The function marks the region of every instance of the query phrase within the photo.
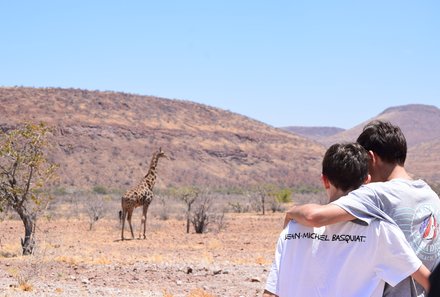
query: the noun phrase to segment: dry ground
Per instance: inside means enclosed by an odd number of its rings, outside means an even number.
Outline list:
[[[39,220],[37,233],[38,249],[34,256],[20,257],[20,239],[24,232],[21,221],[7,220],[0,222],[0,296],[157,296],[161,297],[196,296],[243,296],[247,297],[261,296],[274,252],[275,243],[281,228],[283,217],[281,213],[263,215],[253,214],[226,214],[226,227],[219,232],[211,232],[204,234],[186,234],[186,223],[182,220],[171,219],[166,221],[152,218],[147,221],[147,239],[120,241],[120,226],[117,220],[104,219],[97,222],[92,231],[88,231],[89,226],[87,220],[69,219],[48,220],[44,218]],[[134,229],[138,232],[140,222],[134,217]]]

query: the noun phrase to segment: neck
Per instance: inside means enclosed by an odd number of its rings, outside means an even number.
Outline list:
[[[159,158],[158,155],[153,155],[152,159],[151,160],[149,170],[147,174],[144,179],[150,189],[154,186],[156,178],[156,168],[158,161]]]
[[[342,190],[331,185],[331,186],[328,192],[329,200],[329,202],[332,202],[349,193],[352,189],[345,191]]]
[[[376,170],[375,178],[371,181],[389,181],[395,179],[408,179],[408,180],[412,179],[403,166],[395,164],[383,163]]]

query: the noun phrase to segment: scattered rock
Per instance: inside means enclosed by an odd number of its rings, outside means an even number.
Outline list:
[[[85,278],[80,281],[84,284],[89,284],[90,283],[89,279],[88,279]]]

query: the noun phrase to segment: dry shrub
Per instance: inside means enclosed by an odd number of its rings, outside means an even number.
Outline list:
[[[174,297],[174,295],[170,293],[165,289],[163,291],[163,297]]]
[[[203,289],[198,288],[193,290],[192,290],[187,297],[215,297],[215,296],[203,290]],[[171,293],[169,293],[165,288],[163,291],[163,297],[173,297],[175,296]]]
[[[79,258],[80,257],[74,257],[66,256],[62,255],[64,256],[59,256],[54,259],[55,261],[65,263],[71,265],[77,265],[81,262]]]
[[[209,293],[208,293],[202,289],[198,288],[193,290],[189,293],[188,297],[215,297],[215,296]]]
[[[23,291],[28,291],[26,292],[32,291],[33,288],[31,284],[31,279],[33,276],[32,272],[33,273],[35,271],[30,271],[35,269],[35,267],[32,267],[32,269],[29,269],[29,267],[23,267],[19,270],[18,268],[9,270],[9,274],[16,280],[17,284],[15,287]]]
[[[32,285],[26,282],[22,283],[20,283],[19,288],[20,290],[28,292],[32,291],[33,289]]]
[[[256,262],[258,264],[262,265],[266,265],[270,264],[270,261],[269,261],[263,257],[259,256],[261,257],[257,257]]]

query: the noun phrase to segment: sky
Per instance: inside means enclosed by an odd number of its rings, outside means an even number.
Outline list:
[[[276,127],[295,126],[330,126],[348,129],[377,115],[389,107],[410,104],[428,104],[440,107],[440,1],[379,0],[359,1],[318,0],[290,1],[249,0],[111,1],[90,0],[62,1],[18,1],[0,1],[0,86],[54,87],[123,92],[199,102],[241,114]]]

